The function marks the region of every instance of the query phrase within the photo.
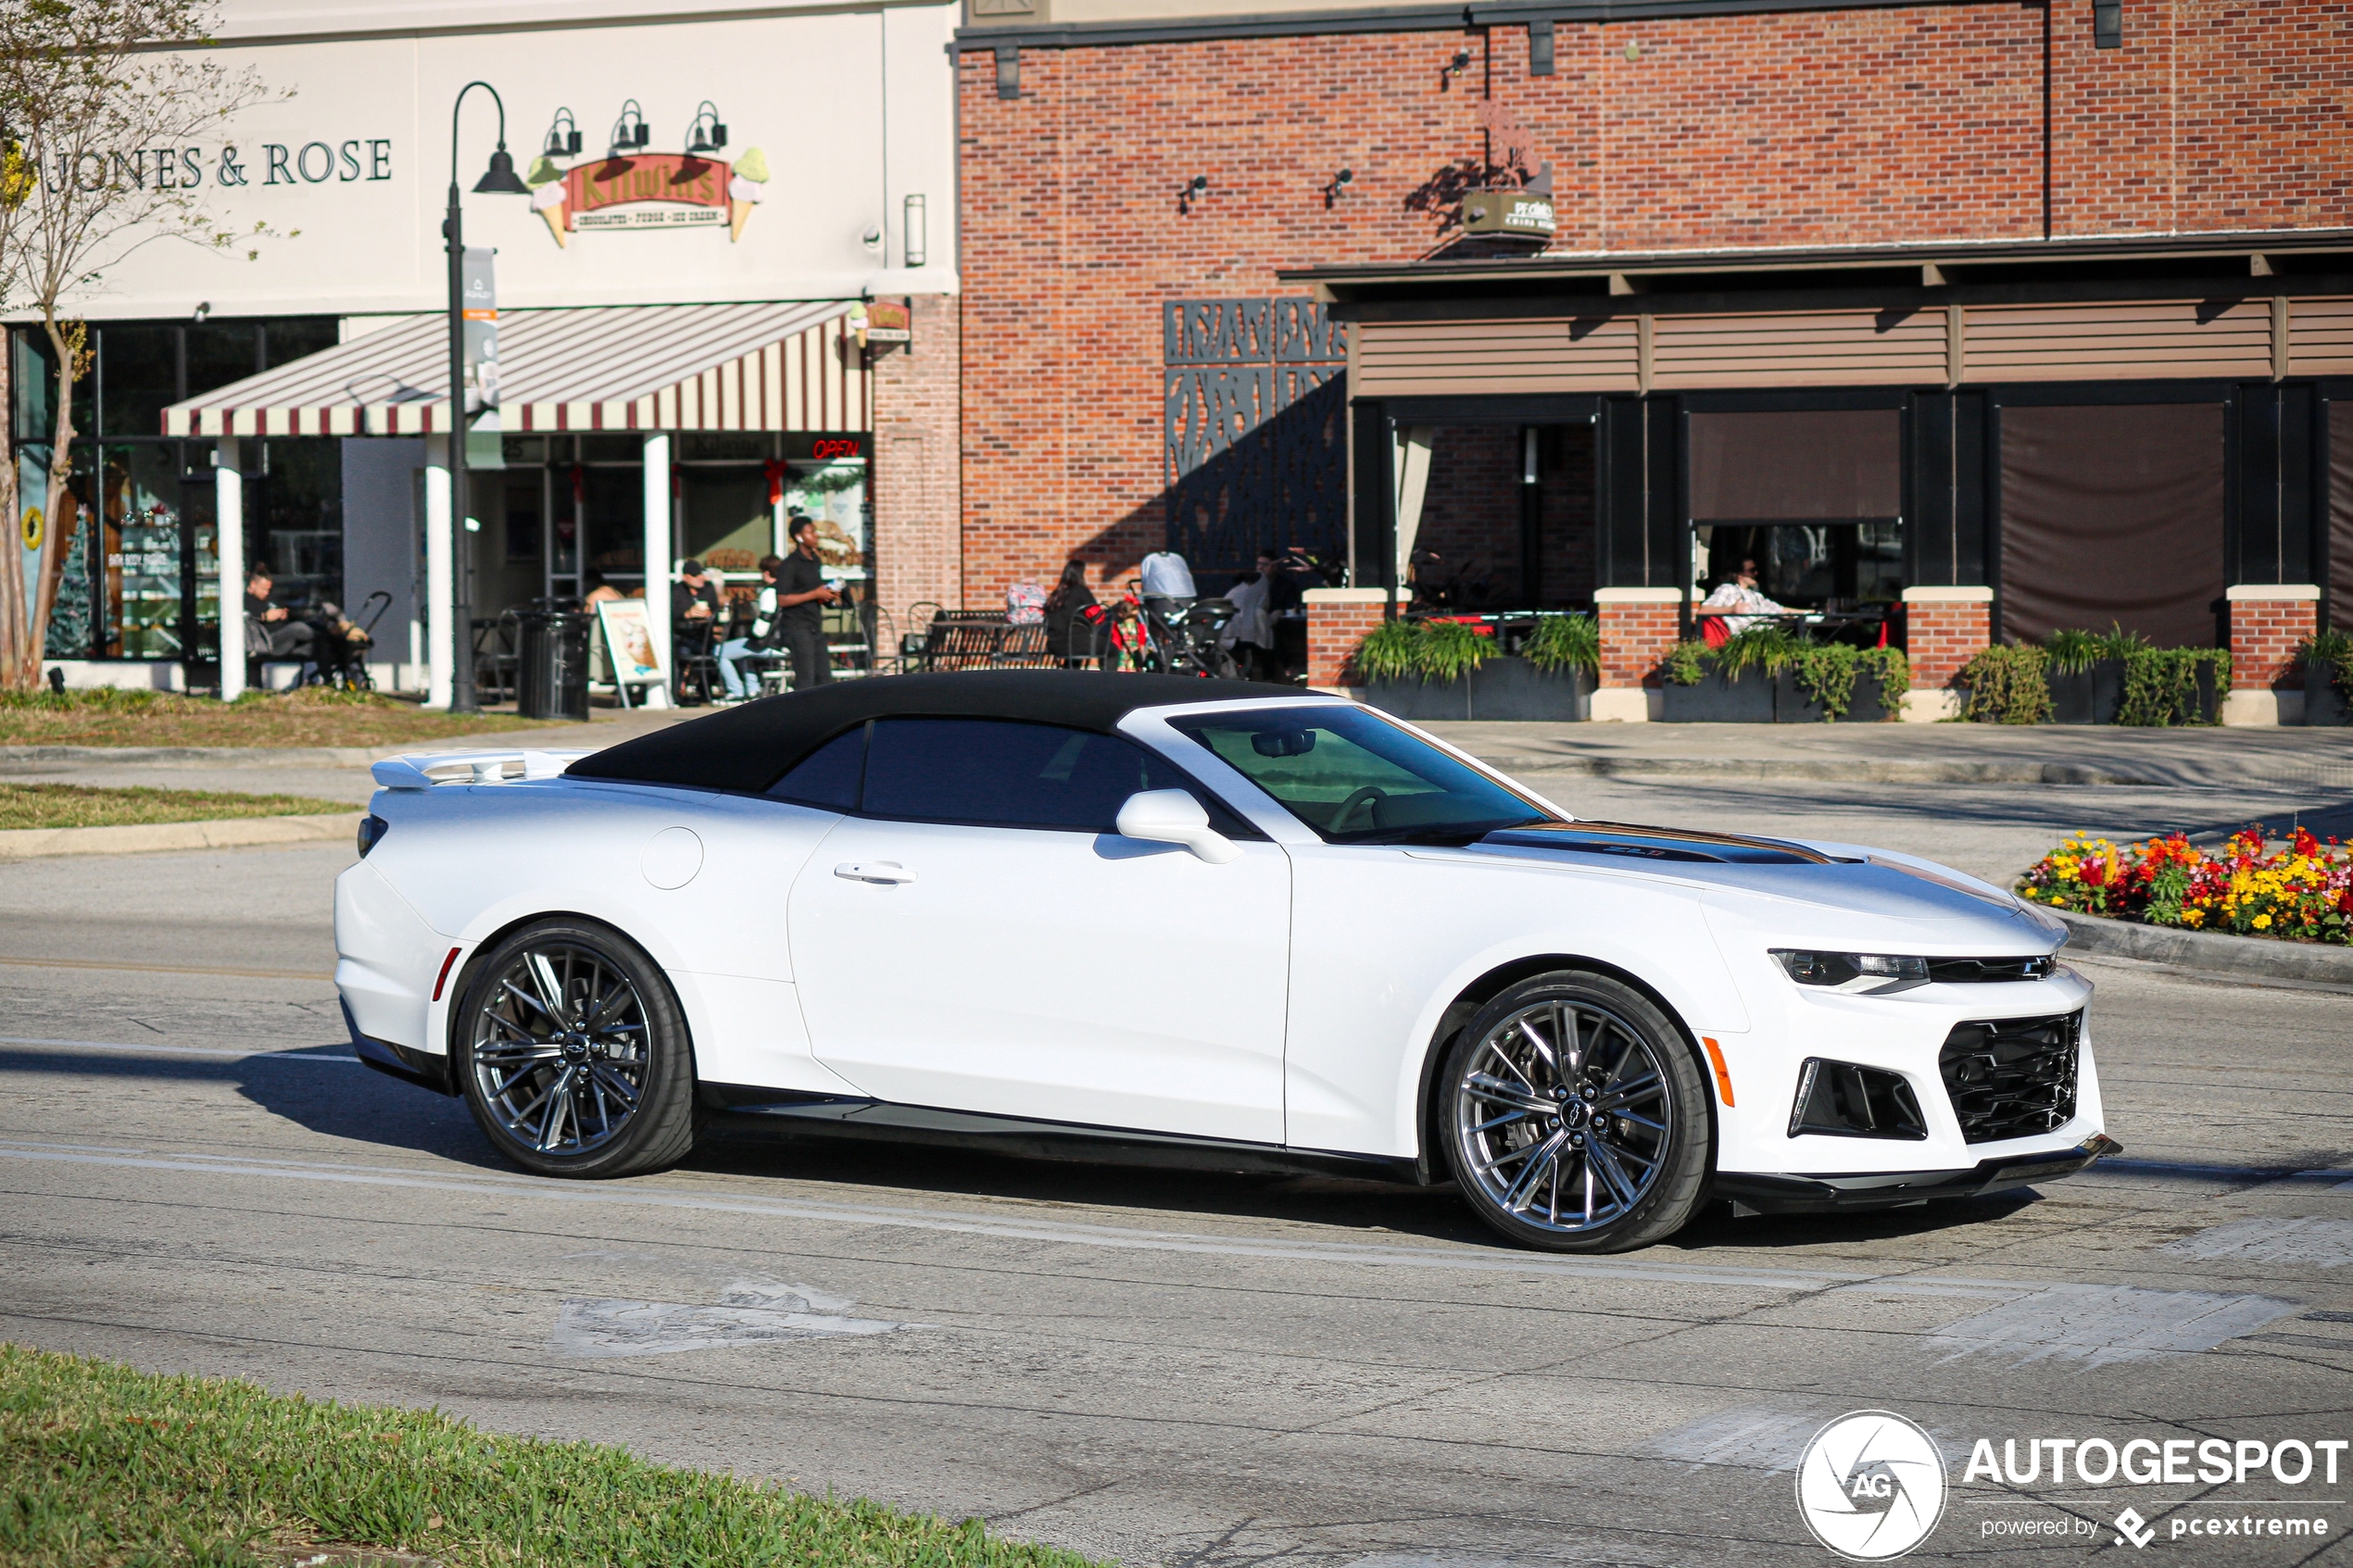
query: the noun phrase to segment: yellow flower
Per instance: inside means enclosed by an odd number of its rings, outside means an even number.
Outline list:
[[[2268,929],[2272,924],[2272,918],[2268,912],[2256,917],[2252,922],[2254,927],[2259,930]]]

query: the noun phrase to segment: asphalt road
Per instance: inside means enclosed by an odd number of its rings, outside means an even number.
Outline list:
[[[347,1060],[331,985],[325,885],[348,851],[311,847],[0,864],[0,1336],[165,1369],[238,1374],[323,1396],[437,1406],[500,1429],[623,1442],[647,1456],[874,1496],[1139,1565],[1315,1564],[1453,1568],[1544,1563],[1831,1562],[1798,1516],[1792,1471],[1807,1436],[1844,1411],[1892,1409],[1935,1434],[1955,1483],[1943,1522],[1919,1555],[2058,1561],[2113,1551],[2122,1508],[2158,1522],[2151,1550],[2227,1563],[2353,1560],[2353,1452],[2327,1481],[2126,1485],[1962,1482],[1975,1439],[2353,1439],[2353,997],[2327,991],[2217,985],[2090,961],[2104,1090],[2127,1157],[2040,1191],[1863,1219],[1710,1218],[1671,1243],[1617,1260],[1552,1259],[1495,1247],[1451,1195],[1329,1182],[1141,1173],[821,1144],[711,1147],[673,1173],[598,1186],[535,1183],[497,1163],[459,1108]],[[2140,803],[2106,790],[1965,791],[1580,781],[1545,786],[1584,812],[1658,821],[1743,809],[1777,830],[1848,833],[1995,864],[2070,813],[2069,828],[2133,820]],[[2325,1518],[2326,1537],[2170,1539],[2173,1520]]]

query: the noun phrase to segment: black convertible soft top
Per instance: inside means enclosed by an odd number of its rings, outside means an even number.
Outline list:
[[[860,678],[760,700],[636,737],[578,760],[566,771],[570,776],[757,793],[765,790],[810,751],[847,729],[872,719],[900,716],[980,718],[1051,723],[1108,734],[1136,709],[1188,703],[1310,697],[1320,694],[1255,683],[1159,674],[1122,674],[1055,670],[1005,670]]]

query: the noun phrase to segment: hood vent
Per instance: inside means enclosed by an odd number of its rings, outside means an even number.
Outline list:
[[[1518,827],[1491,833],[1480,841],[1484,845],[1582,853],[1651,863],[1671,862],[1763,865],[1829,864],[1833,858],[1794,843],[1705,832],[1594,822],[1578,822],[1553,827]]]

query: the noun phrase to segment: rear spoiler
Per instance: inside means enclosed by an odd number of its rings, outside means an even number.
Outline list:
[[[376,760],[370,770],[376,784],[389,790],[422,790],[443,784],[500,784],[515,778],[534,781],[560,776],[570,763],[592,753],[595,748],[563,749],[475,750],[405,755]]]

